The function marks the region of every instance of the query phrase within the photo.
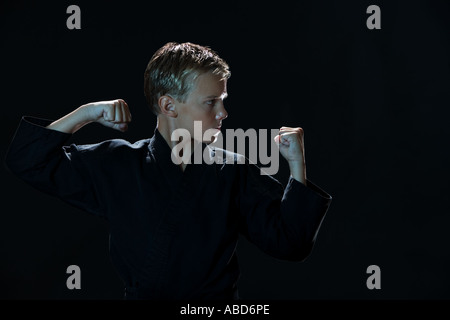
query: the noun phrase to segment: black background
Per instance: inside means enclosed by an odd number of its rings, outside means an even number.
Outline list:
[[[229,116],[223,123],[223,129],[276,128],[283,126],[302,126],[305,132],[307,176],[334,197],[311,256],[301,264],[272,259],[244,240],[239,243],[238,251],[241,267],[240,294],[243,299],[450,299],[449,173],[448,128],[450,81],[449,23],[450,5],[447,1],[292,1],[163,2],[57,1],[48,2],[2,1],[0,5],[1,153],[2,161],[21,117],[25,114],[55,120],[87,102],[123,98],[130,107],[134,119],[127,133],[121,133],[93,124],[78,131],[71,141],[78,144],[93,143],[116,137],[134,141],[152,136],[156,120],[147,107],[143,93],[143,73],[152,53],[168,41],[192,42],[210,46],[230,64],[232,73],[226,103]],[[0,273],[0,299],[123,299],[123,285],[108,257],[108,224],[27,186],[2,166],[1,172]],[[66,7],[75,3],[81,8],[81,30],[68,30]],[[366,9],[371,3],[381,7],[381,30],[368,30]],[[81,267],[81,290],[68,290],[66,268],[73,264]],[[366,286],[368,265],[378,265],[381,269],[381,290],[369,290]],[[286,162],[281,158],[281,169],[275,177],[285,184],[289,174]]]

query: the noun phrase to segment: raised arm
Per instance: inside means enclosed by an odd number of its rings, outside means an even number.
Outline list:
[[[131,118],[127,105],[122,99],[117,100],[97,102],[84,105],[56,121],[26,116],[22,118],[6,156],[5,163],[11,172],[27,183],[39,190],[48,194],[53,195],[79,208],[97,215],[104,216],[103,204],[98,192],[101,181],[98,177],[98,173],[104,165],[103,155],[104,143],[100,143],[82,146],[73,144],[67,146],[66,144],[72,134],[90,122],[97,122],[117,130],[125,131]]]
[[[103,125],[123,132],[127,130],[128,124],[131,120],[131,115],[128,106],[124,100],[120,99],[105,101],[89,103],[81,106],[75,110],[61,118],[53,122],[49,125],[46,128],[66,133],[73,134],[86,124],[93,122],[97,122]]]
[[[259,174],[257,166],[249,165],[241,175],[240,190],[238,200],[241,215],[240,231],[249,240],[269,255],[283,260],[302,261],[308,257],[312,250],[320,227],[332,200],[331,196],[306,178],[305,154],[304,147],[303,130],[300,128],[280,127],[280,134],[275,137],[275,141],[278,145],[282,155],[288,162],[291,174],[287,186],[283,189],[281,184],[270,176]]]

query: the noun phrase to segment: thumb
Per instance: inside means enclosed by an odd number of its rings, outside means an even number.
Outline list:
[[[287,139],[281,135],[276,135],[274,139],[275,143],[280,150],[280,151],[283,150],[288,149],[290,144],[289,143],[288,139]]]
[[[113,129],[118,130],[122,132],[124,132],[128,130],[128,123],[116,123],[115,125],[114,123]]]
[[[277,146],[279,146],[280,142],[280,135],[278,135],[274,137],[274,141]]]

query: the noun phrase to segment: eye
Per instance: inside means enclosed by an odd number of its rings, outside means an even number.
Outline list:
[[[206,104],[210,106],[214,106],[216,102],[216,99],[214,99],[206,101]]]

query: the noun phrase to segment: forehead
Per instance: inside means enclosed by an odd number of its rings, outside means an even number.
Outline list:
[[[196,81],[193,87],[191,94],[204,97],[212,96],[219,97],[228,92],[226,87],[227,83],[227,79],[223,79],[218,75],[210,73],[204,73],[199,76]]]

